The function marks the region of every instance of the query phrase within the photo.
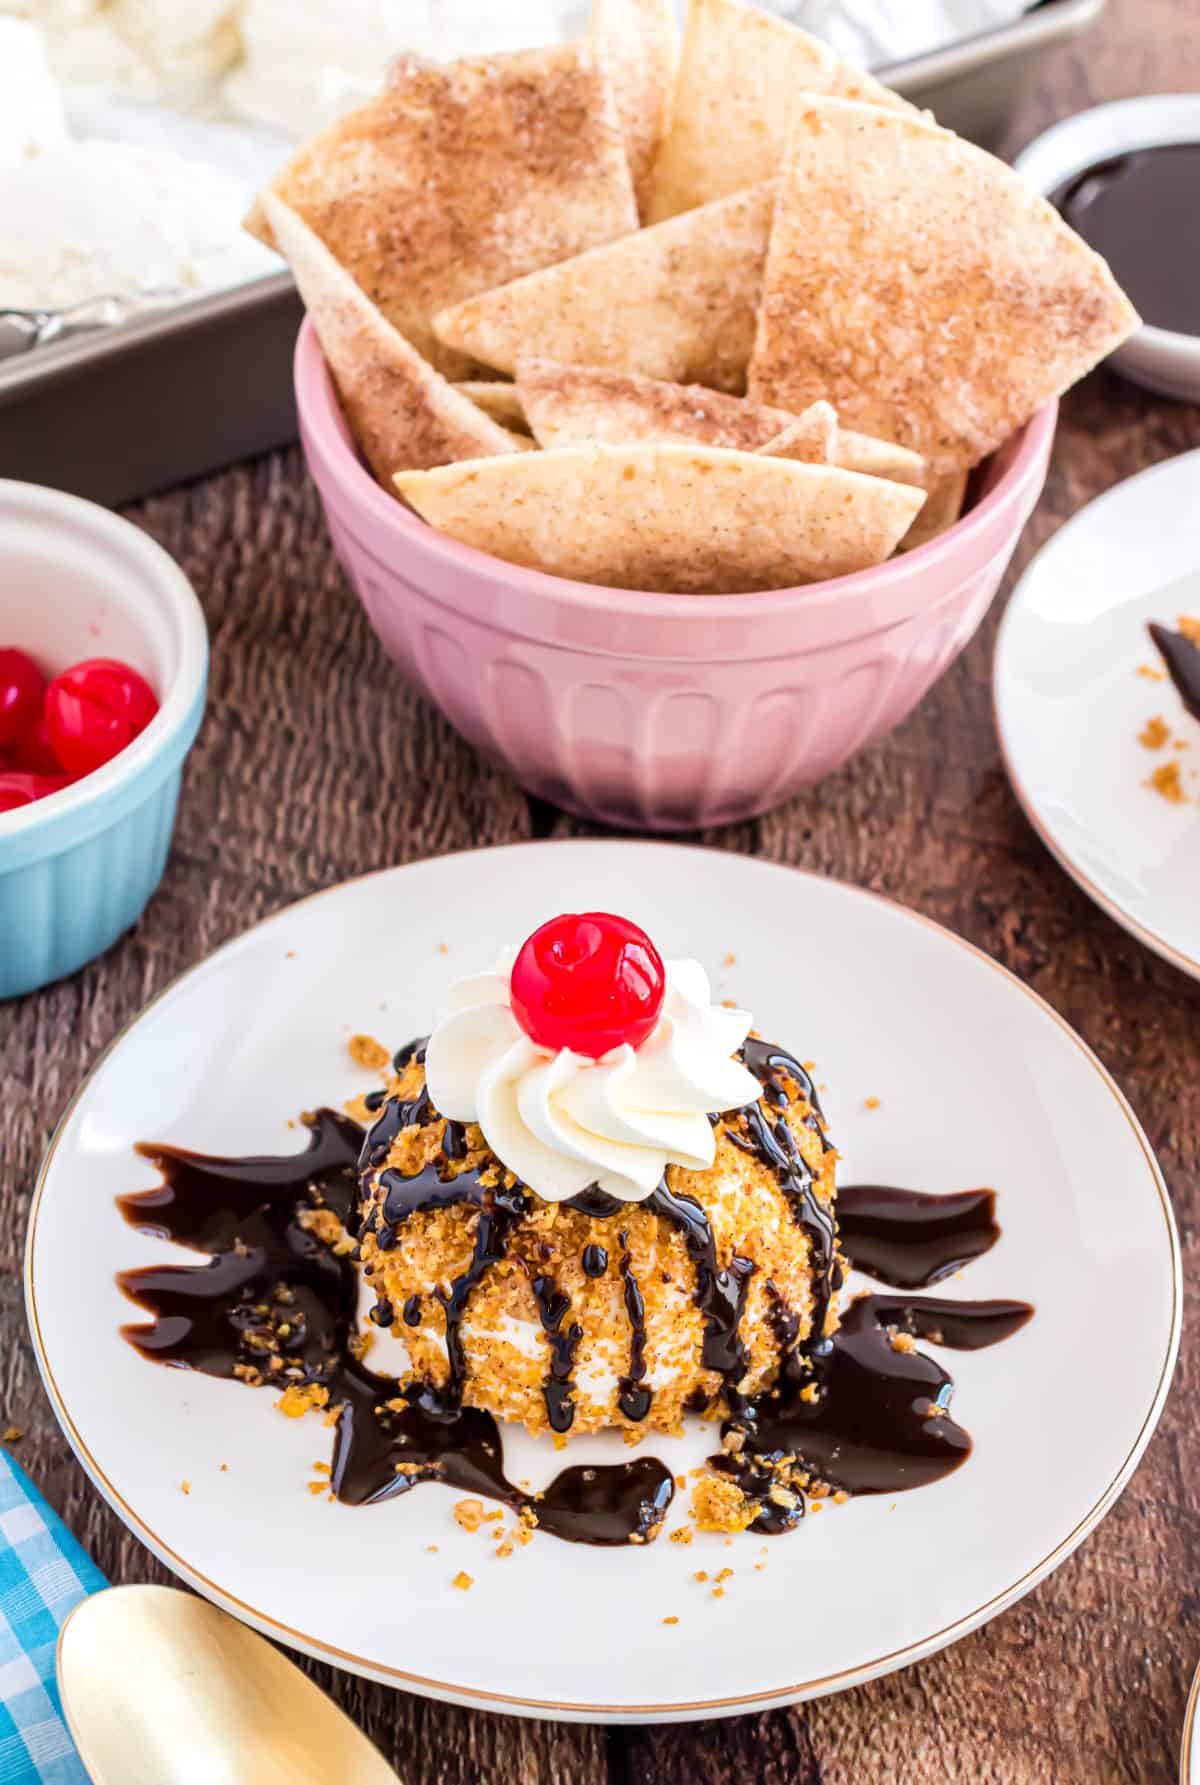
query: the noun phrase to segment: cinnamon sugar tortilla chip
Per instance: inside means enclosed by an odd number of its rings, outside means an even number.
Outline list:
[[[716,594],[784,587],[842,575],[882,562],[904,534],[924,499],[920,491],[837,469],[689,444],[581,446],[396,476],[398,491],[430,524],[483,551],[522,566],[605,586],[682,593]]]
[[[672,0],[594,0],[587,36],[594,53],[605,69],[612,87],[640,211],[645,211],[655,154],[666,130],[678,56],[678,39]]]
[[[830,47],[789,22],[733,0],[690,0],[669,131],[660,148],[653,173],[647,219],[653,223],[774,176],[782,162],[796,107],[805,93],[830,93],[879,105],[908,109],[907,102],[838,56]]]
[[[897,549],[901,551],[909,551],[928,543],[956,523],[961,516],[966,494],[968,476],[967,472],[956,472],[942,479],[930,488],[925,504]]]
[[[890,442],[839,427],[833,407],[819,400],[805,410],[777,435],[756,450],[774,456],[812,461],[814,440],[823,445],[824,411],[834,418],[835,434],[826,461],[854,471],[922,488],[925,482],[925,465],[920,455]],[[760,412],[778,415],[780,411],[765,409]]]
[[[352,432],[378,481],[392,493],[392,474],[402,468],[426,468],[458,460],[519,451],[522,443],[482,413],[468,398],[455,391],[381,315],[365,294],[298,215],[268,191],[262,200],[276,243],[289,262],[321,344]]]
[[[799,416],[697,385],[683,385],[593,366],[566,365],[545,356],[526,354],[518,362],[516,388],[533,434],[543,448],[577,444],[688,441],[816,463],[825,463],[921,487],[924,463],[916,453],[839,427],[834,409],[820,400]]]
[[[403,57],[379,97],[326,128],[299,151],[268,188],[301,216],[394,326],[447,376],[468,376],[472,368],[437,342],[430,324],[434,311],[635,230],[639,219],[610,81],[587,47],[579,45],[435,65]],[[260,199],[247,218],[247,227],[271,244],[271,226]]]
[[[844,468],[896,482],[905,483],[925,489],[929,481],[926,463],[919,453],[886,440],[839,425],[836,462]]]
[[[440,312],[433,323],[443,344],[511,373],[527,347],[566,363],[607,367],[668,380],[696,382],[724,389],[741,389],[752,344],[774,193],[769,183],[591,251]]]
[[[837,430],[835,411],[826,403],[815,404],[807,418],[797,418],[703,386],[678,384],[602,367],[567,365],[541,355],[523,355],[518,364],[516,388],[535,439],[544,448],[592,443],[611,444],[693,442],[753,453],[785,427],[803,426],[812,451],[789,455],[815,462],[833,462]]]
[[[840,431],[835,410],[822,400],[818,400],[754,450],[774,457],[796,460],[800,462],[835,464],[840,463],[838,448]],[[779,415],[783,412],[761,408],[761,414]]]
[[[456,382],[452,388],[468,398],[487,415],[504,426],[525,433],[529,432],[529,425],[516,387],[513,383],[502,381],[467,380]]]
[[[750,380],[755,399],[797,412],[821,396],[833,403],[843,423],[919,451],[935,477],[973,465],[999,445],[1043,404],[1072,384],[1130,333],[1139,320],[1105,264],[1020,177],[992,156],[920,117],[836,99],[815,99],[801,107],[781,178]]]

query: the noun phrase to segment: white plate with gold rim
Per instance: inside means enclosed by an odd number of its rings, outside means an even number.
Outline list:
[[[42,1169],[30,1221],[27,1302],[41,1369],[56,1412],[86,1471],[130,1528],[185,1581],[271,1636],[364,1675],[462,1704],[584,1720],[659,1721],[751,1710],[840,1689],[921,1659],[1004,1609],[1062,1562],[1115,1501],[1148,1441],[1165,1399],[1180,1332],[1179,1251],[1168,1199],[1148,1143],[1112,1079],[1058,1016],[1002,968],[934,924],[857,889],[739,857],[642,842],[538,843],[440,859],[354,881],[281,912],[179,979],[111,1047],[68,1108]],[[943,1355],[958,1383],[954,1411],[975,1437],[974,1453],[954,1475],[913,1493],[855,1500],[766,1545],[755,1536],[599,1550],[539,1537],[507,1560],[452,1520],[453,1491],[433,1484],[374,1508],[350,1509],[304,1491],[330,1436],[318,1420],[281,1420],[268,1393],[144,1362],[116,1333],[131,1311],[113,1282],[120,1269],[186,1254],[136,1233],[117,1216],[113,1197],[156,1180],[131,1148],[145,1138],[227,1153],[294,1150],[296,1112],[364,1088],[345,1037],[366,1030],[396,1045],[429,1027],[448,977],[482,965],[553,912],[618,908],[645,926],[667,952],[707,963],[718,995],[749,1005],[761,1030],[816,1061],[846,1178],[941,1190],[995,1184],[1003,1237],[947,1293],[1029,1299],[1038,1312],[1017,1336],[991,1350]],[[511,1476],[548,1479],[565,1460],[550,1445],[504,1432]],[[711,1433],[648,1446],[679,1469],[711,1449]],[[625,1457],[618,1439],[573,1441],[567,1461]],[[693,1573],[734,1569],[719,1600]]]
[[[1200,978],[1200,728],[1166,677],[1146,626],[1153,620],[1174,628],[1180,613],[1200,616],[1200,450],[1164,462],[1115,486],[1072,517],[1035,556],[1013,594],[998,637],[994,670],[995,716],[1008,773],[1018,799],[1041,839],[1086,893],[1112,918],[1162,957]],[[1150,784],[1153,773],[1177,762],[1179,801],[1166,798]],[[1140,741],[1150,721],[1161,719],[1167,734],[1155,750]]]

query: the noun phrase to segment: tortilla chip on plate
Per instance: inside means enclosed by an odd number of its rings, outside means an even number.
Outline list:
[[[832,468],[690,444],[622,446],[580,446],[396,476],[398,491],[431,525],[495,557],[551,574],[611,587],[677,593],[716,594],[780,588],[843,575],[883,562],[903,536],[923,501],[922,491]]]
[[[935,478],[975,464],[1122,341],[1138,320],[1107,266],[1022,179],[1000,161],[921,117],[837,99],[816,98],[800,107],[779,188],[750,380],[754,399],[797,412],[821,396],[833,403],[842,423],[921,452]]]
[[[609,75],[640,210],[644,213],[655,155],[667,127],[678,56],[678,37],[672,0],[593,0],[587,40]]]
[[[524,433],[531,431],[517,388],[513,383],[499,380],[466,380],[456,382],[453,388],[469,399],[495,421],[506,427]]]
[[[387,321],[309,227],[275,195],[267,191],[262,200],[277,246],[288,260],[321,344],[352,432],[376,479],[393,494],[392,475],[399,469],[432,467],[464,459],[519,452],[527,443],[503,429],[445,381]]]
[[[654,166],[647,219],[653,223],[774,176],[782,163],[799,97],[807,93],[829,93],[878,105],[909,109],[906,101],[837,55],[830,47],[789,22],[733,0],[690,0],[670,125]]]
[[[595,249],[444,310],[433,321],[444,345],[511,374],[527,348],[568,364],[600,366],[678,382],[696,382],[723,389],[742,388],[752,345],[774,194],[769,183]]]
[[[968,479],[968,472],[953,473],[937,482],[929,490],[925,504],[897,548],[906,552],[928,543],[957,522],[961,516],[966,494]]]
[[[471,366],[437,342],[430,320],[438,309],[635,230],[639,220],[610,80],[586,47],[576,45],[437,65],[403,57],[379,97],[328,127],[301,148],[268,188],[301,216],[383,313],[418,350],[448,376],[470,376]],[[271,245],[271,225],[260,199],[246,225]]]

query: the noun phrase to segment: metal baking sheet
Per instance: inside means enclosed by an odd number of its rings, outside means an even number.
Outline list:
[[[129,323],[0,363],[0,476],[56,486],[114,507],[290,442],[297,436],[291,377],[292,352],[302,309],[289,274],[282,272]],[[991,145],[1003,136],[1026,83],[1045,51],[1081,33],[1100,16],[1106,0],[1045,0],[1025,17],[1007,26],[875,71],[908,97],[935,111],[940,121],[967,137]]]

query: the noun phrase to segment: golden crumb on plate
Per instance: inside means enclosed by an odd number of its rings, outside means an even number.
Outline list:
[[[453,1511],[454,1519],[465,1532],[476,1532],[484,1521],[484,1506],[482,1500],[475,1498],[466,1498],[456,1502]]]
[[[352,1060],[357,1064],[368,1069],[381,1071],[388,1065],[390,1058],[389,1051],[376,1039],[363,1033],[355,1033],[350,1036],[347,1046]]]
[[[1182,782],[1178,760],[1172,759],[1159,765],[1153,772],[1146,784],[1171,804],[1186,803],[1186,795]]]
[[[691,1511],[698,1528],[704,1531],[738,1533],[748,1528],[760,1511],[757,1502],[748,1498],[734,1480],[722,1474],[705,1473],[692,1489]]]
[[[464,1570],[460,1570],[453,1579],[452,1585],[459,1590],[466,1591],[470,1589],[474,1584],[474,1580],[472,1576]]]
[[[1146,721],[1144,728],[1138,734],[1138,740],[1147,750],[1158,750],[1164,747],[1170,737],[1170,729],[1165,719],[1160,715],[1155,715]]]
[[[327,1387],[314,1383],[301,1384],[293,1383],[288,1385],[276,1406],[288,1418],[299,1418],[311,1410],[324,1408],[330,1399],[330,1392]]]

